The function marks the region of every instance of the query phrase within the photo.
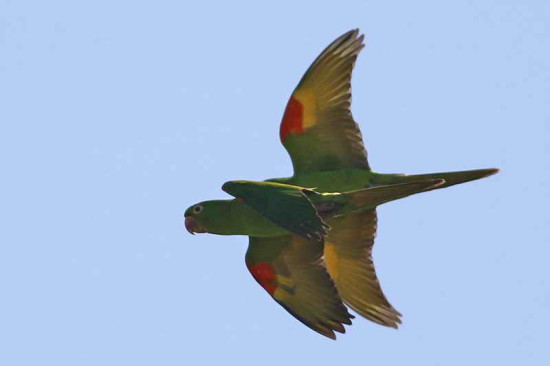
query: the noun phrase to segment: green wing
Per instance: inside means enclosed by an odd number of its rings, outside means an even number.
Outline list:
[[[265,217],[277,225],[291,232],[301,236],[307,239],[323,240],[327,233],[328,226],[322,220],[306,194],[317,194],[310,190],[300,187],[276,183],[245,181],[231,181],[226,183],[222,186],[222,190],[242,201],[259,212]]]
[[[292,160],[295,174],[316,171],[323,171],[347,168],[362,168],[370,170],[360,130],[353,118],[350,110],[351,100],[351,75],[357,55],[364,46],[362,37],[357,30],[352,30],[339,37],[322,52],[309,68],[294,91],[288,102],[280,127],[280,137]]]
[[[323,245],[319,242],[303,239],[297,236],[286,235],[275,237],[261,238],[251,237],[246,255],[246,264],[249,270],[258,283],[282,306],[293,316],[312,329],[330,338],[335,339],[334,331],[345,333],[344,324],[350,325],[353,317],[342,303],[334,284],[322,263]]]
[[[372,251],[377,225],[377,218],[375,209],[358,214],[340,217],[331,221],[332,228],[325,242],[324,249],[324,258],[329,274],[336,284],[338,292],[345,304],[364,317],[379,324],[395,328],[401,323],[400,314],[388,301],[383,292],[377,277],[372,257]]]

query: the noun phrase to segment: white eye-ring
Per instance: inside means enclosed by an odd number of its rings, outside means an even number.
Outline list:
[[[203,210],[203,206],[201,205],[196,205],[195,207],[194,205],[193,212],[196,214],[198,214],[202,212]]]

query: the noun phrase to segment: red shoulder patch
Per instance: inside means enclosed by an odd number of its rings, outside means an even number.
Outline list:
[[[281,141],[284,141],[289,134],[294,133],[298,134],[303,133],[303,104],[292,96],[289,100],[284,113],[282,122],[280,128],[280,135]]]
[[[271,295],[273,295],[277,288],[277,276],[273,267],[270,263],[266,262],[259,262],[253,263],[249,261],[245,261],[247,266],[252,275],[261,286]]]

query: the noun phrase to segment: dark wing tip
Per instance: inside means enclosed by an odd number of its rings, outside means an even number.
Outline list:
[[[298,85],[298,88],[303,83],[309,73],[319,65],[322,61],[335,55],[342,57],[350,56],[354,57],[359,53],[364,46],[363,42],[364,38],[363,34],[359,35],[359,29],[354,29],[345,33],[337,38],[324,49],[315,60],[306,72]]]
[[[326,51],[330,50],[336,53],[354,52],[358,53],[364,46],[363,42],[365,37],[364,34],[359,34],[359,30],[358,28],[347,32],[341,36],[336,39],[332,44],[327,47]]]
[[[359,28],[355,28],[348,31],[339,37],[339,38],[346,39],[355,39],[359,37],[360,32]],[[363,37],[363,35],[360,35],[360,37]]]
[[[333,340],[336,340],[336,336],[333,330],[326,329],[322,331],[317,331],[321,334]]]
[[[232,181],[228,181],[223,184],[221,188],[224,192],[228,193],[228,192],[233,184],[233,182]]]

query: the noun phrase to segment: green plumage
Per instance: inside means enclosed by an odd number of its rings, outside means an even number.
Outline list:
[[[191,217],[209,232],[222,235],[247,235],[257,237],[268,237],[294,233],[308,240],[323,241],[328,232],[330,220],[337,217],[360,213],[374,208],[380,204],[437,187],[445,183],[443,179],[427,179],[422,181],[368,188],[342,193],[321,193],[302,187],[270,182],[238,181],[226,182],[221,189],[237,198],[236,200],[218,200],[202,202],[189,208],[184,215]],[[195,207],[203,207],[199,213],[193,213]]]
[[[235,197],[243,200],[243,202],[256,210],[269,220],[287,230],[308,239],[314,239],[321,242],[327,233],[328,225],[321,219],[312,203],[307,197],[305,193],[307,190],[301,187],[275,183],[263,182],[241,181],[226,182],[222,187],[222,190]]]
[[[246,235],[250,237],[246,260],[247,267],[255,279],[272,297],[295,317],[313,330],[334,339],[334,332],[345,332],[344,324],[349,325],[354,315],[349,314],[344,304],[362,316],[379,324],[396,328],[401,321],[401,315],[390,303],[384,294],[377,278],[372,258],[372,253],[377,223],[376,206],[417,193],[438,189],[486,177],[496,173],[498,169],[487,169],[414,175],[376,173],[371,170],[360,130],[351,113],[351,75],[358,54],[363,47],[363,36],[353,29],[332,42],[315,60],[295,89],[287,105],[280,128],[280,138],[291,158],[295,174],[288,178],[274,178],[264,182],[234,181],[225,183],[221,189],[237,199],[200,202],[185,210],[185,225],[190,233],[208,233],[224,235]]]

